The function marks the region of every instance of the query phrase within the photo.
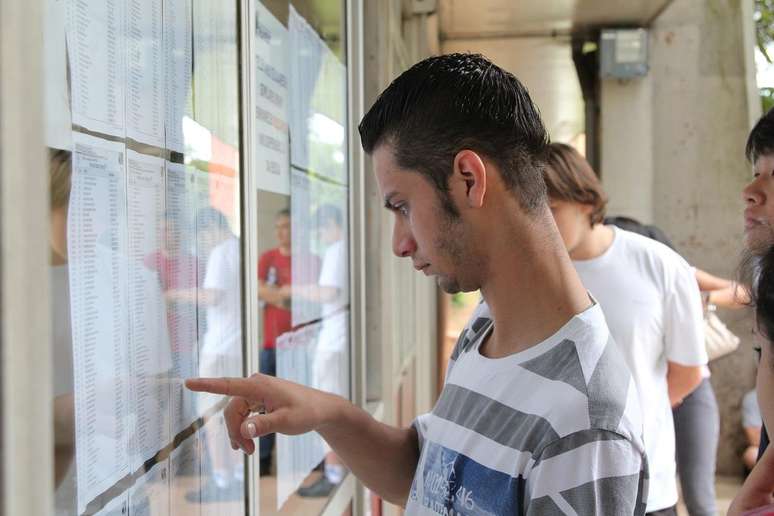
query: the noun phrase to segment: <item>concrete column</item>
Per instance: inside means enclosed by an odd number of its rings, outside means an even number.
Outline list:
[[[654,222],[668,233],[683,256],[696,266],[723,276],[733,276],[742,245],[741,190],[750,176],[750,168],[743,157],[743,147],[749,130],[760,112],[754,80],[752,0],[676,0],[653,22],[651,36],[653,206]],[[713,384],[721,411],[721,446],[718,452],[718,473],[741,474],[739,454],[743,441],[739,407],[742,395],[754,385],[754,362],[750,337],[751,320],[746,311],[719,314],[742,339],[741,350],[711,364]]]
[[[608,215],[625,215],[647,223],[653,222],[653,193],[654,183],[652,108],[652,78],[647,76],[641,78],[626,80],[607,79],[600,82],[601,91],[600,144],[601,156],[599,172],[605,189],[609,196]]]

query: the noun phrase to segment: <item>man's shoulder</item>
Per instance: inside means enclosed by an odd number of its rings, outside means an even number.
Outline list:
[[[621,239],[625,244],[625,252],[633,254],[644,255],[653,260],[662,263],[668,267],[683,266],[688,264],[681,255],[667,245],[640,234],[622,229],[616,228],[617,237]]]
[[[273,248],[262,252],[258,260],[264,261],[268,261],[276,259],[279,254],[279,248]]]

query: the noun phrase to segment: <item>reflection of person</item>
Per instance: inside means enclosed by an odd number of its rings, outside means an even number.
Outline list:
[[[54,422],[55,503],[56,514],[75,514],[75,475],[73,459],[75,452],[74,395],[72,337],[70,313],[69,278],[67,260],[67,226],[68,206],[71,188],[71,155],[69,151],[51,149],[49,154],[50,223],[52,322],[52,349],[54,369],[54,389],[53,418]]]
[[[199,353],[199,375],[221,376],[241,374],[241,311],[240,288],[240,248],[238,238],[233,235],[223,214],[214,208],[202,208],[196,216],[197,239],[201,249],[208,254],[203,284],[196,297],[198,303],[206,307],[207,328]],[[199,492],[188,493],[187,498],[191,501],[219,501],[241,497],[242,470],[241,463],[230,458],[227,450],[223,448],[223,443],[213,440],[214,433],[208,433],[205,441],[212,464],[212,476]],[[200,413],[212,406],[215,400],[204,396],[200,401]]]
[[[751,471],[754,466],[757,459],[762,423],[760,411],[755,390],[751,390],[745,394],[742,400],[742,426],[746,437],[747,445],[742,455],[742,460],[747,471]]]
[[[197,259],[185,246],[185,237],[188,227],[180,221],[170,212],[165,212],[162,230],[162,237],[163,247],[145,257],[145,266],[157,273],[161,287],[165,294],[171,291],[190,289],[195,289],[197,285],[196,273]],[[187,330],[195,326],[195,313],[182,304],[174,303],[174,296],[167,296],[167,321],[172,350],[175,355],[181,354],[191,355],[193,343]]]
[[[550,203],[560,232],[582,282],[601,305],[612,336],[632,371],[646,419],[643,434],[648,457],[649,481],[648,513],[675,514],[678,495],[676,482],[675,435],[671,408],[681,403],[702,381],[701,368],[708,362],[704,345],[701,300],[693,270],[679,255],[664,245],[635,233],[603,224],[607,198],[598,179],[588,163],[575,149],[566,144],[551,143],[545,177]],[[703,421],[710,427],[708,438],[712,444],[717,442],[718,422]],[[704,450],[711,455],[714,463],[714,450]],[[693,439],[705,439],[703,433]]]
[[[372,155],[375,176],[387,209],[394,214],[393,249],[449,293],[480,290],[484,298],[453,351],[446,382],[436,407],[405,429],[384,425],[342,397],[268,376],[189,380],[186,385],[195,390],[232,395],[226,414],[231,442],[249,453],[255,452],[254,437],[274,431],[293,435],[316,430],[364,484],[388,501],[406,506],[406,513],[552,514],[572,510],[579,514],[643,514],[647,492],[647,466],[641,437],[641,417],[630,372],[611,341],[600,306],[592,301],[573,268],[548,208],[542,175],[548,135],[527,92],[514,76],[479,55],[455,54],[428,58],[403,73],[384,91],[359,125],[364,149]]]
[[[259,298],[263,303],[263,343],[259,359],[260,373],[276,376],[276,339],[292,329],[292,314],[290,308],[291,295],[288,289],[292,282],[291,227],[290,211],[284,208],[275,216],[275,230],[277,246],[263,253],[259,258],[258,268]],[[260,475],[269,474],[271,467],[271,458],[274,445],[274,434],[262,438],[260,442]]]
[[[774,266],[765,267],[774,261],[770,249],[774,241],[774,178],[774,110],[770,110],[756,124],[748,137],[745,153],[753,168],[753,178],[741,193],[746,204],[745,214],[745,248],[756,259],[748,263],[755,266],[756,271],[749,276],[758,276],[757,284],[751,287],[752,298],[751,303],[755,308],[756,324],[767,343],[761,346],[761,356],[757,371],[756,389],[764,426],[761,435],[761,448],[758,462],[735,498],[729,510],[729,515],[736,516],[748,510],[774,502],[774,448],[768,445],[766,428],[774,428],[774,355],[772,348],[774,337],[774,324],[772,317],[774,310],[771,300],[774,295]]]
[[[342,213],[335,205],[323,205],[317,210],[320,238],[325,248],[318,285],[310,288],[301,288],[308,299],[322,303],[322,321],[312,366],[313,374],[313,386],[318,389],[349,398],[348,320],[344,311],[348,304],[349,283],[348,278],[348,253]],[[327,496],[344,478],[346,471],[337,456],[326,447],[324,473],[317,482],[299,489],[299,495],[308,497]]]

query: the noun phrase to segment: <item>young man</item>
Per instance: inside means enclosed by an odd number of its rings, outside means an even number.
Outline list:
[[[396,428],[380,423],[345,399],[261,375],[246,379],[201,379],[188,381],[189,388],[234,396],[226,412],[233,446],[253,453],[253,438],[274,431],[296,434],[316,429],[364,484],[392,503],[406,506],[406,514],[561,514],[606,515],[643,514],[648,481],[636,392],[630,373],[611,340],[600,307],[589,296],[573,268],[547,205],[542,172],[548,136],[535,107],[519,80],[479,55],[455,54],[426,59],[405,72],[385,90],[359,125],[364,149],[372,155],[376,178],[387,208],[395,214],[392,247],[396,255],[410,259],[416,270],[433,277],[445,292],[480,290],[484,300],[456,345],[443,393],[432,412],[418,418],[410,428]]]
[[[583,283],[600,304],[614,341],[632,371],[644,415],[644,438],[650,474],[647,509],[649,513],[674,514],[678,498],[676,482],[675,443],[672,408],[677,405],[700,384],[707,359],[704,343],[701,299],[693,269],[677,254],[666,246],[644,236],[603,224],[606,198],[599,181],[588,163],[576,150],[566,144],[552,143],[545,173],[550,205],[568,252]]]

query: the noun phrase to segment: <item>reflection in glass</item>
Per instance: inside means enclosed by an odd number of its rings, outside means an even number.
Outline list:
[[[183,388],[182,379],[200,374],[242,376],[240,206],[237,2],[216,3],[199,0],[51,0],[46,2],[46,141],[50,151],[52,316],[53,335],[56,514],[244,515],[244,465],[242,456],[229,448],[222,415],[223,400],[197,398]]]
[[[346,156],[346,68],[343,63],[344,3],[338,0],[310,1],[265,0],[256,6],[254,59],[254,92],[256,168],[253,172],[258,185],[258,244],[261,254],[258,271],[262,334],[260,361],[261,372],[349,397],[349,335],[348,184]],[[300,436],[276,436],[261,439],[261,514],[319,514],[328,496],[345,475],[343,467],[316,433]]]

